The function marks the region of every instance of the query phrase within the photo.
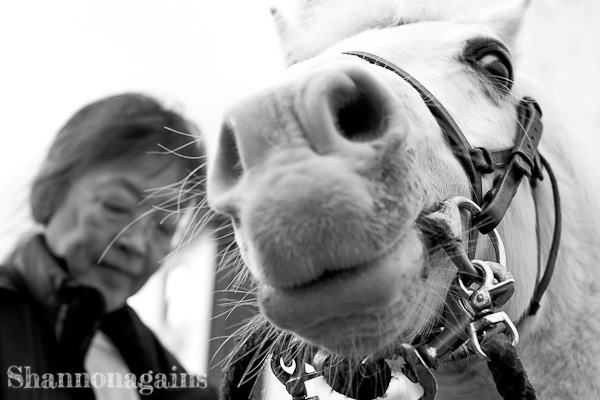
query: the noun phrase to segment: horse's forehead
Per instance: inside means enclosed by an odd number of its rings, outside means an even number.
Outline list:
[[[347,0],[308,1],[304,0],[291,0],[296,6],[280,20],[284,27],[280,31],[286,53],[292,61],[297,61],[311,57],[343,39],[353,36],[359,32],[380,26],[392,26],[399,23],[411,23],[425,21],[458,21],[467,23],[475,21],[480,14],[483,6],[478,1],[468,0],[455,1],[413,0],[375,0],[371,2]]]
[[[421,22],[411,23],[400,26],[398,33],[405,41],[419,41],[433,43],[443,46],[455,44],[460,44],[471,38],[483,36],[496,37],[493,31],[487,26],[479,24],[472,24],[443,21],[425,21]]]
[[[480,0],[375,0],[366,2],[358,0],[288,0],[287,3],[292,4],[291,10],[291,17],[304,26],[319,26],[323,20],[338,21],[341,26],[349,21],[360,22],[367,22],[387,20],[423,21],[434,20],[472,21],[477,18],[485,7]],[[338,18],[332,19],[332,14]]]
[[[405,62],[413,64],[418,63],[431,63],[435,60],[450,63],[458,61],[457,57],[461,55],[468,43],[476,39],[488,38],[498,40],[497,36],[487,26],[472,24],[466,24],[447,22],[417,22],[394,27],[386,26],[372,28],[345,39],[331,47],[327,52],[352,51],[363,51],[372,52],[379,56],[401,63]],[[427,67],[434,68],[434,64]]]

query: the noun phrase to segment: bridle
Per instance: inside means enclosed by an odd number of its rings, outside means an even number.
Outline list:
[[[440,127],[446,141],[461,164],[469,179],[472,190],[472,204],[468,207],[471,214],[471,224],[466,254],[461,245],[447,246],[447,242],[441,244],[458,269],[457,278],[460,282],[460,274],[472,274],[474,265],[489,268],[474,259],[478,233],[497,235],[496,228],[508,210],[523,178],[527,177],[533,187],[543,179],[542,170],[546,171],[551,181],[555,210],[554,233],[543,276],[536,284],[529,306],[517,321],[517,325],[521,325],[525,319],[538,311],[541,299],[550,282],[556,262],[561,232],[561,208],[557,182],[548,162],[537,152],[543,129],[541,110],[535,99],[524,97],[517,106],[518,119],[515,145],[511,148],[496,150],[473,147],[442,103],[416,79],[401,68],[386,60],[366,52],[345,52],[344,54],[358,57],[374,65],[391,71],[408,83],[417,91]],[[452,328],[446,327],[445,331],[426,339],[430,343],[419,347],[404,343],[396,351],[404,358],[403,373],[413,381],[421,383],[425,392],[421,399],[434,398],[437,393],[437,384],[429,368],[437,368],[442,360],[468,356],[474,354],[459,345],[465,338],[459,333],[451,333]],[[515,362],[520,365],[514,346],[518,341],[518,333],[515,326],[503,312],[495,314],[485,307],[496,307],[491,300],[479,309],[473,296],[483,294],[490,296],[490,291],[484,289],[482,283],[479,291],[468,291],[476,320],[466,312],[472,335],[470,341],[489,363],[500,392],[499,381],[504,378],[495,375],[496,368],[491,366],[490,358],[482,351],[477,336],[479,332],[473,332],[473,326],[494,326],[502,321],[510,332],[512,328],[513,347],[507,345],[514,354]],[[463,308],[457,305],[458,301],[449,294],[446,306],[447,315],[454,319],[448,322],[454,329],[466,326],[460,317],[455,317]],[[482,176],[499,170],[505,170],[495,180],[492,188],[484,196],[482,186]],[[502,290],[498,290],[504,304],[512,294],[514,282],[508,270],[500,273],[509,275]],[[523,369],[519,378],[525,377],[523,391],[535,393]],[[434,225],[440,221],[444,228],[447,223],[443,209],[440,215],[433,217]],[[496,273],[488,270],[486,279],[491,286],[491,276],[497,277]],[[372,380],[382,380],[383,374],[372,374]],[[441,349],[446,352],[442,358],[437,352]],[[441,239],[449,241],[445,231]],[[449,208],[447,202],[442,208]],[[500,371],[500,375],[505,375],[505,371]]]
[[[529,178],[532,183],[543,179],[542,171],[545,167],[552,184],[555,207],[555,227],[544,274],[542,278],[537,284],[529,306],[519,321],[521,322],[528,315],[534,315],[539,308],[541,299],[548,286],[553,273],[560,241],[561,227],[561,213],[560,200],[556,180],[548,162],[539,153],[537,148],[541,139],[543,128],[541,120],[542,112],[536,101],[528,97],[523,98],[517,107],[518,123],[516,144],[509,149],[491,150],[483,148],[473,148],[457,124],[439,100],[416,79],[398,66],[382,58],[366,52],[345,52],[344,54],[356,56],[376,66],[382,67],[395,73],[408,83],[418,92],[430,111],[437,121],[448,144],[464,169],[471,183],[474,202],[481,207],[482,211],[473,217],[473,229],[468,230],[470,235],[468,253],[470,259],[474,256],[477,232],[487,234],[497,227],[503,218],[524,177]],[[482,196],[482,175],[491,173],[506,168],[500,179],[496,179],[493,188]]]
[[[550,282],[556,262],[561,232],[561,209],[557,183],[549,164],[539,153],[537,148],[543,131],[541,108],[532,98],[524,97],[517,106],[518,122],[515,146],[506,149],[492,150],[472,146],[441,102],[417,80],[401,68],[386,60],[366,52],[350,52],[344,54],[358,57],[376,66],[384,68],[398,75],[418,92],[440,127],[446,141],[461,164],[469,179],[472,190],[472,199],[460,204],[471,214],[468,247],[465,251],[458,240],[450,244],[445,231],[437,239],[458,269],[457,280],[473,299],[482,294],[502,296],[502,303],[490,300],[478,308],[476,303],[471,304],[475,309],[476,319],[467,320],[471,331],[473,326],[487,328],[503,323],[513,329],[513,346],[518,340],[516,329],[529,316],[535,315],[539,308],[541,299]],[[533,187],[543,179],[543,170],[550,178],[554,198],[555,218],[553,237],[543,275],[537,283],[529,305],[514,325],[503,312],[493,312],[488,309],[505,303],[512,294],[514,282],[510,273],[497,263],[486,263],[473,260],[479,233],[496,238],[495,246],[501,241],[495,229],[501,221],[510,206],[523,178],[528,178]],[[285,386],[294,399],[306,399],[305,381],[323,374],[332,388],[348,396],[363,399],[384,396],[391,377],[389,367],[382,358],[360,362],[355,370],[349,372],[354,378],[334,374],[328,377],[327,372],[334,363],[331,357],[319,350],[310,353],[310,361],[287,348],[281,348],[281,353],[273,355],[271,367],[275,375]],[[424,389],[423,399],[433,399],[437,393],[437,385],[430,369],[435,369],[442,360],[477,354],[460,344],[465,340],[460,335],[452,336],[450,328],[446,327],[445,332],[423,340],[430,343],[417,348],[417,344],[402,344],[396,352],[404,358],[403,373],[414,382],[419,382]],[[493,188],[483,195],[482,175],[503,171],[494,181]],[[482,282],[479,289],[471,291],[462,284],[461,275],[464,279],[479,274]],[[450,200],[433,219],[434,224],[441,221],[444,227],[447,208],[453,208]],[[450,316],[454,315],[459,303],[449,295],[446,306]],[[442,358],[431,353],[441,346],[451,347]],[[294,360],[296,367],[294,373],[285,372],[281,366],[282,362],[289,365]],[[315,366],[316,372],[307,373],[303,366],[304,361]],[[479,331],[474,331],[470,341],[476,343],[478,351],[482,354],[477,337]],[[502,281],[494,286],[491,281],[503,275]],[[466,322],[456,320],[455,324],[462,327]],[[337,370],[342,370],[336,360]]]

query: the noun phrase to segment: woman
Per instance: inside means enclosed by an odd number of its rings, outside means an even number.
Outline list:
[[[204,379],[189,375],[126,304],[126,300],[140,289],[168,254],[178,227],[179,210],[196,205],[200,191],[196,189],[203,183],[202,152],[189,136],[178,132],[189,132],[192,127],[180,115],[165,109],[153,99],[139,94],[125,94],[104,99],[86,106],[74,115],[59,132],[32,186],[31,205],[33,217],[42,227],[40,232],[21,243],[0,270],[0,362],[5,378],[0,386],[0,399],[149,399],[205,399],[217,397]]]

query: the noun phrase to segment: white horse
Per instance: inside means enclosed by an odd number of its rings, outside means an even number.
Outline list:
[[[527,314],[534,291],[544,273],[553,237],[555,208],[548,171],[542,170],[543,181],[523,180],[498,228],[506,249],[506,266],[516,281],[515,294],[500,309],[519,326],[518,354],[540,399],[588,399],[600,397],[600,272],[595,251],[600,247],[599,167],[600,136],[569,107],[581,99],[564,98],[535,67],[536,57],[513,60],[509,54],[534,48],[531,44],[519,48],[518,36],[514,37],[523,15],[523,5],[478,13],[465,2],[379,1],[333,1],[304,2],[298,17],[290,25],[281,14],[277,15],[290,67],[281,79],[271,86],[233,106],[228,113],[209,169],[208,198],[212,208],[231,217],[241,254],[256,286],[260,310],[273,326],[330,353],[361,359],[389,354],[402,343],[415,343],[416,337],[426,337],[445,320],[441,317],[450,297],[448,289],[456,280],[457,267],[424,230],[422,219],[446,199],[458,196],[473,199],[474,189],[444,131],[416,89],[394,71],[348,52],[367,52],[396,65],[430,91],[452,117],[472,147],[492,150],[513,148],[520,132],[517,110],[523,97],[532,97],[542,108],[544,130],[539,149],[556,175],[562,197],[562,238],[554,274],[536,315]],[[439,383],[439,399],[500,399],[483,360],[471,356],[466,360],[445,360],[434,373]],[[480,236],[475,259],[497,261],[491,242]],[[503,175],[506,165],[483,177],[483,194],[492,189],[494,177]],[[468,214],[463,213],[464,233],[468,234]]]

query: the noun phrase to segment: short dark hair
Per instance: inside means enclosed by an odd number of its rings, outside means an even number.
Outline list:
[[[55,138],[41,167],[33,182],[30,196],[32,215],[35,221],[46,225],[56,209],[64,200],[70,188],[71,182],[93,167],[111,161],[139,156],[145,153],[171,150],[181,156],[166,157],[167,161],[182,163],[182,179],[191,173],[194,177],[188,181],[188,185],[202,186],[205,178],[205,155],[198,128],[179,114],[165,108],[155,99],[147,95],[136,93],[126,93],[101,99],[86,106],[74,114],[60,130]],[[204,189],[198,186],[199,191]]]

